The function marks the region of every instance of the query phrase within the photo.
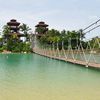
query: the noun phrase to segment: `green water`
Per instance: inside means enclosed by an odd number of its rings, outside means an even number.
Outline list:
[[[0,54],[0,100],[100,100],[100,70],[90,69],[64,62],[51,59],[34,54]]]

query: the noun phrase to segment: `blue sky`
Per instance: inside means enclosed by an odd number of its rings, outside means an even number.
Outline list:
[[[60,30],[66,29],[67,30],[77,30],[83,28],[84,28],[88,25],[97,20],[100,18],[100,12],[99,14],[100,6],[100,0],[0,0],[0,28],[1,30],[2,26],[6,24],[9,20],[13,18],[16,19],[22,23],[26,23],[27,24],[34,30],[34,26],[40,21],[44,21],[48,24],[49,24],[50,29],[53,28]],[[99,35],[100,33],[98,32],[94,32],[95,34],[92,33],[92,36]],[[90,34],[87,36],[91,36]],[[98,30],[100,30],[99,28]]]

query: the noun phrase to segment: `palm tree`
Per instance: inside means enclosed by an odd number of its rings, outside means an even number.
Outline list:
[[[23,23],[20,27],[20,29],[24,34],[26,38],[26,42],[27,40],[28,42],[29,36],[28,34],[31,29],[31,28],[28,27],[30,26],[26,26],[28,25]]]

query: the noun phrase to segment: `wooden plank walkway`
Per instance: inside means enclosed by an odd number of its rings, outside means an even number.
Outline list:
[[[77,60],[62,58],[64,57],[60,58],[62,57],[57,57],[43,54],[37,52],[33,52],[42,56],[43,56],[54,59],[64,61],[75,64],[80,65],[87,67],[100,68],[100,64],[98,63],[88,63],[88,64],[84,61]]]

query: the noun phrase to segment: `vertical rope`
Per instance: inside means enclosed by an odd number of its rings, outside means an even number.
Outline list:
[[[90,55],[88,59],[88,62],[86,63],[89,63],[91,58],[93,54],[92,52],[94,51],[94,46],[95,48],[96,40],[93,45],[93,48],[91,50]],[[96,64],[96,60],[94,56],[93,57]]]
[[[84,51],[82,44],[82,32],[84,31],[81,31],[80,34],[80,45],[83,53],[83,57],[84,57],[86,63],[86,67],[88,67],[88,64],[85,52]]]
[[[64,58],[66,59],[67,58],[66,55],[64,47],[64,41],[62,41],[62,51],[64,54]]]
[[[74,61],[75,61],[74,53],[72,48],[72,44],[71,39],[70,37],[70,44],[71,54]]]

